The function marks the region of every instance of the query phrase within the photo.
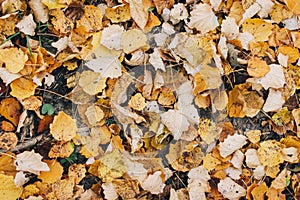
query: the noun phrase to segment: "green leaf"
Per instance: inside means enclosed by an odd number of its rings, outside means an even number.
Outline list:
[[[48,114],[49,115],[53,115],[55,110],[53,106],[50,104],[46,103],[45,105],[44,103],[41,109],[41,112],[43,115]]]

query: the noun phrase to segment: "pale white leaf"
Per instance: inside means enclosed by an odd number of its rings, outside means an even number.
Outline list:
[[[60,38],[58,41],[54,42],[51,43],[51,46],[55,47],[57,49],[57,53],[61,52],[61,51],[66,49],[68,47],[69,39],[66,35],[65,37]]]
[[[37,196],[30,196],[27,198],[23,200],[42,200],[45,199],[41,196],[35,197]]]
[[[235,19],[230,17],[226,17],[226,19],[222,21],[221,30],[222,32],[228,40],[231,40],[236,39],[239,33],[239,26],[237,24]]]
[[[118,194],[117,194],[113,185],[112,182],[106,182],[108,183],[103,183],[102,185],[103,191],[105,198],[105,199],[110,200],[116,200],[118,198]]]
[[[243,48],[244,49],[248,50],[249,48],[249,43],[254,40],[254,36],[250,33],[246,32],[244,33],[240,33],[237,38],[241,43]]]
[[[218,190],[223,196],[223,197],[227,198],[231,200],[237,200],[241,198],[241,197],[246,195],[246,190],[241,186],[232,180],[231,178],[227,177],[225,179],[221,180],[220,181],[218,185]]]
[[[46,23],[49,19],[49,14],[48,14],[49,12],[47,8],[42,2],[41,0],[30,0],[29,3],[30,8],[33,10],[33,13],[36,21],[39,22]]]
[[[172,188],[171,187],[170,194],[170,199],[168,200],[179,200],[179,198],[177,192]]]
[[[188,180],[188,189],[190,200],[206,199],[205,191],[206,192],[207,192],[209,187],[208,180],[210,180],[210,177],[207,170],[202,166],[200,166],[190,170],[188,174],[189,179]]]
[[[14,182],[17,187],[22,187],[29,179],[29,177],[26,178],[26,177],[23,171],[19,171],[21,172],[17,172],[14,179]]]
[[[288,60],[289,56],[287,55],[285,55],[281,53],[279,53],[278,56],[278,61],[281,66],[286,67],[288,66]]]
[[[260,180],[265,176],[265,167],[261,165],[259,166],[257,166],[253,171],[253,175],[255,179]]]
[[[222,3],[222,0],[210,0],[210,3],[213,8],[215,11],[219,11],[221,3]]]
[[[227,59],[228,54],[228,50],[226,37],[222,35],[220,38],[218,45],[218,50],[222,57],[222,58]]]
[[[211,7],[210,5],[201,3],[202,4],[197,4],[191,12],[190,23],[189,21],[188,26],[192,28],[196,28],[197,30],[203,32],[201,33],[206,33],[215,29],[219,24],[217,18],[213,12]]]
[[[261,165],[262,165],[260,161],[259,162],[259,157],[256,149],[248,149],[245,154],[246,158],[246,165],[250,168],[255,168]]]
[[[150,56],[149,61],[151,65],[155,68],[155,70],[161,69],[163,71],[167,70],[165,68],[165,66],[163,62],[158,48],[154,48],[154,50],[152,54],[150,54]]]
[[[275,188],[277,190],[284,190],[287,186],[287,179],[290,178],[291,171],[287,171],[287,168],[284,168],[277,176],[272,182],[271,186],[269,187]]]
[[[284,102],[281,91],[275,90],[271,88],[269,92],[268,96],[264,105],[262,109],[266,112],[273,112],[277,111],[281,109],[284,103]]]
[[[19,74],[12,73],[7,70],[6,68],[2,67],[0,67],[0,77],[7,86],[9,84],[13,81],[21,77],[21,75]]]
[[[101,57],[94,59],[89,60],[86,64],[88,67],[96,72],[99,72],[103,78],[117,78],[122,75],[121,66],[121,64],[118,58],[119,57],[114,56],[110,55],[112,56]]]
[[[152,194],[157,194],[162,193],[165,186],[164,182],[163,181],[161,176],[162,172],[160,171],[156,171],[155,173],[148,176],[145,181],[141,182],[141,185],[143,189],[148,191]]]
[[[226,174],[228,176],[234,180],[237,180],[241,178],[240,176],[242,173],[242,169],[238,169],[233,167],[229,167],[227,168],[226,168],[223,170]]]
[[[241,148],[242,148],[242,146],[246,144],[246,140],[247,138],[243,135],[236,134],[232,135],[229,135],[224,141],[219,144],[219,147],[220,155],[224,158],[233,153],[237,150]]]
[[[127,172],[127,173],[131,179],[135,179],[139,181],[139,182],[143,182],[147,177],[147,170],[145,169],[143,164],[136,161],[137,160],[132,159],[130,155],[127,152],[123,154],[122,153],[124,165],[126,166]]]
[[[249,19],[259,12],[261,10],[261,6],[257,3],[256,2],[254,3],[248,8],[247,8],[242,16],[242,18],[239,23],[238,25],[240,26],[241,25],[248,19]]]
[[[235,151],[230,161],[235,168],[240,169],[241,169],[244,159],[245,156],[244,155],[242,152],[243,151],[238,150],[236,151]]]
[[[171,10],[170,15],[170,19],[173,24],[177,24],[180,20],[183,20],[187,18],[188,16],[188,12],[185,5],[181,3],[176,3],[178,4],[175,4]]]
[[[285,161],[291,162],[295,162],[298,158],[298,156],[299,152],[297,148],[293,147],[289,147],[287,148],[283,148],[282,151],[282,156]]]
[[[30,172],[35,174],[38,175],[40,174],[40,171],[49,171],[50,169],[47,164],[41,161],[43,157],[40,154],[36,153],[32,150],[33,151],[24,151],[24,152],[17,155],[16,158],[15,162],[16,168],[17,170]]]
[[[35,34],[35,32],[36,24],[33,19],[33,15],[31,14],[28,15],[24,17],[23,18],[16,26],[20,31],[27,35],[34,36]]]
[[[180,111],[176,110],[171,110],[171,109],[161,114],[161,120],[164,125],[170,130],[173,135],[175,140],[176,140],[180,139],[181,135],[182,135],[183,131],[187,131],[189,126],[189,123],[187,119]]]
[[[271,12],[274,5],[273,1],[271,0],[256,0],[256,4],[257,3],[261,6],[261,10],[258,13],[258,15],[261,17],[259,18],[263,18],[267,17],[270,12]]]
[[[289,29],[290,30],[295,30],[300,29],[300,17],[296,15],[293,15],[293,17],[288,19],[283,20],[284,25],[285,23],[285,28]]]
[[[142,29],[146,26],[148,19],[148,12],[147,8],[144,8],[142,0],[128,0],[128,2],[130,6],[130,12],[131,16],[138,26]]]
[[[55,76],[51,75],[53,74],[46,73],[44,79],[44,83],[46,86],[50,86],[55,80]]]
[[[111,26],[104,28],[102,32],[101,40],[101,44],[109,49],[113,49],[120,50],[121,48],[121,41],[122,33],[124,32],[124,28],[118,25],[111,25]]]

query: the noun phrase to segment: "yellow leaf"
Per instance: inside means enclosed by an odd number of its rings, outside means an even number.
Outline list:
[[[55,182],[52,186],[53,191],[55,195],[55,198],[58,200],[73,199],[74,191],[74,185],[75,185],[73,180],[68,178],[66,179],[65,179]]]
[[[22,77],[19,78],[13,81],[10,85],[11,89],[11,93],[10,94],[15,97],[20,99],[24,99],[33,95],[34,95],[35,91],[35,90],[37,86],[32,80]]]
[[[116,179],[112,181],[113,186],[117,193],[118,194],[123,198],[121,199],[135,199],[136,195],[140,193],[139,184],[140,183],[136,180],[128,180]]]
[[[286,19],[291,18],[293,15],[292,11],[289,10],[285,5],[279,4],[275,4],[273,7],[271,12],[270,15],[271,18],[274,22],[279,23],[283,20]]]
[[[4,49],[0,49],[0,60],[5,63],[5,66],[8,71],[12,73],[17,73],[21,70],[22,70],[25,64],[28,59],[28,56],[20,49],[13,47],[14,48]]]
[[[21,106],[19,102],[14,98],[4,98],[0,103],[0,115],[2,116],[11,122],[16,126],[18,125],[19,119],[21,112]]]
[[[58,143],[53,145],[48,154],[49,157],[51,158],[55,158],[55,159],[59,157],[61,158],[65,158],[70,156],[73,153],[74,149],[74,148],[71,142],[68,142],[64,143]]]
[[[294,14],[299,15],[300,15],[300,0],[284,0],[284,1],[287,6]]]
[[[215,122],[214,122],[209,119],[200,118],[199,124],[198,127],[198,132],[201,137],[201,139],[207,143],[208,144],[212,143],[220,134],[222,130],[222,129],[215,124]]]
[[[266,22],[264,20],[257,18],[253,18],[255,19],[249,19],[247,20],[242,24],[243,32],[248,32],[254,35],[255,41],[267,41],[270,34],[271,36],[272,32],[273,24]]]
[[[47,6],[49,10],[58,9],[64,8],[68,6],[62,2],[58,0],[42,0],[42,3]]]
[[[73,119],[68,115],[62,111],[60,111],[56,117],[55,115],[53,122],[50,126],[50,132],[55,139],[59,141],[69,141],[74,137],[75,137],[77,130],[77,128],[75,120]]]
[[[77,28],[80,28],[84,30],[85,32],[90,33],[98,31],[102,29],[102,10],[99,8],[92,5],[86,5],[84,8],[84,14],[82,18],[81,16],[81,19],[76,21],[76,24]]]
[[[296,123],[297,132],[297,136],[300,137],[300,108],[296,108],[298,109],[294,109],[292,112],[292,114]]]
[[[54,9],[56,10],[51,10],[50,15],[53,16],[52,20],[51,20],[55,30],[60,33],[62,34],[66,34],[70,32],[71,32],[72,28],[73,30],[74,25],[72,21],[68,18],[65,16],[63,11],[59,9]]]
[[[109,19],[110,19],[112,23],[126,22],[127,21],[131,19],[130,10],[129,4],[122,4],[124,5],[119,5],[111,8],[107,8],[105,11],[105,16]]]
[[[146,106],[145,99],[142,95],[141,93],[138,93],[133,96],[131,98],[128,104],[131,108],[136,109],[134,110],[142,111],[145,107]]]
[[[22,101],[22,106],[23,104],[24,109],[29,110],[38,110],[42,105],[42,97],[40,96],[31,96],[27,98]]]
[[[78,183],[84,178],[86,173],[86,169],[84,165],[82,164],[74,164],[69,167],[68,176],[69,178],[74,180],[76,184],[80,184]]]
[[[246,136],[247,136],[249,141],[255,144],[259,142],[260,140],[261,135],[261,131],[259,130],[250,130],[246,132]]]
[[[86,109],[85,116],[86,116],[88,121],[90,125],[94,126],[101,125],[100,121],[104,118],[105,114],[102,109],[98,106],[94,104],[90,106]]]
[[[63,168],[59,162],[55,160],[46,160],[43,162],[47,163],[50,169],[50,171],[46,172],[41,172],[38,178],[42,180],[42,182],[46,183],[50,183],[50,184],[55,182],[61,179],[62,178]]]
[[[160,94],[158,98],[158,103],[162,105],[163,106],[170,106],[175,103],[176,99],[176,98],[173,92],[169,91],[163,90]]]
[[[264,200],[265,198],[264,199],[264,194],[267,192],[268,188],[265,182],[262,183],[258,186],[254,188],[251,192],[252,196],[253,196],[253,200]]]
[[[292,63],[296,62],[299,58],[300,56],[299,50],[298,48],[294,48],[289,46],[280,46],[278,49],[278,53],[280,53],[284,55],[287,55],[288,57],[288,62],[289,64]]]
[[[272,120],[276,125],[281,126],[287,125],[291,120],[291,113],[292,112],[288,111],[287,107],[284,107],[272,116]]]
[[[271,167],[276,166],[284,162],[281,154],[281,144],[273,140],[268,140],[260,143],[260,146],[258,150],[259,158],[259,159],[262,164],[262,165]]]
[[[147,48],[148,44],[147,43],[147,38],[145,34],[140,30],[136,29],[132,29],[125,32],[123,34],[121,38],[121,48],[123,48],[124,52],[128,54],[128,53],[132,53],[132,52],[141,48]]]
[[[2,173],[3,171],[5,175],[11,175],[15,176],[15,175],[17,171],[16,172],[16,167],[14,163],[15,161],[15,155],[12,153],[8,152],[8,153],[0,155],[0,170]]]
[[[249,74],[251,76],[259,78],[265,76],[270,70],[270,69],[269,65],[265,61],[258,57],[253,57],[249,59],[248,64],[247,71]]]
[[[16,14],[9,14],[11,15],[4,17],[3,15],[0,19],[0,28],[1,34],[8,36],[14,34],[15,32],[15,25],[18,23],[19,19],[18,15]],[[2,8],[3,10],[3,7]]]
[[[221,161],[218,159],[214,157],[213,156],[211,153],[207,154],[203,159],[203,167],[209,171],[213,170],[217,167],[216,166],[221,164]]]

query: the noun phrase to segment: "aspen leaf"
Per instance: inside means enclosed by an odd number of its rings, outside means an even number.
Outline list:
[[[9,72],[6,68],[2,68],[1,66],[0,71],[0,77],[5,84],[7,85],[11,83],[13,81],[21,77],[21,75],[20,74],[16,74]]]
[[[274,22],[279,23],[283,20],[286,19],[291,18],[293,16],[293,12],[288,9],[285,5],[281,4],[275,4],[273,7],[271,12],[270,15],[271,18]]]
[[[223,196],[224,197],[233,200],[237,200],[241,197],[245,195],[246,195],[246,190],[241,186],[232,180],[231,178],[227,177],[223,180],[220,180],[219,184],[218,185],[218,190]]]
[[[133,30],[129,30],[123,33],[121,39],[121,47],[126,54],[131,53],[136,50],[147,47],[147,38],[145,34],[140,30],[136,29],[131,29]]]
[[[264,141],[260,143],[260,146],[258,150],[259,159],[261,163],[265,166],[273,167],[283,163],[283,160],[281,152],[281,148],[280,143],[277,142],[272,140],[267,140],[269,141]]]
[[[284,0],[284,1],[287,6],[294,14],[299,15],[300,15],[300,1],[298,0]]]
[[[218,159],[214,157],[213,156],[211,153],[207,154],[203,159],[203,167],[209,171],[210,171],[214,170],[217,166],[218,165],[222,164],[220,163],[222,162]]]
[[[60,111],[56,117],[55,115],[53,122],[50,126],[50,132],[55,139],[59,141],[70,141],[76,134],[77,128],[75,120],[73,119],[68,115],[62,111]]]
[[[118,198],[118,195],[115,190],[114,186],[112,182],[106,182],[108,183],[103,183],[102,186],[104,195],[107,200],[114,200]]]
[[[25,16],[16,26],[20,31],[27,35],[34,36],[35,34],[36,24],[33,19],[33,15],[32,14],[28,14],[30,15]]]
[[[165,186],[164,181],[163,183],[162,176],[161,178],[162,173],[161,171],[157,171],[153,174],[150,174],[141,184],[142,188],[149,191],[153,194],[157,194],[162,193]]]
[[[251,192],[252,195],[254,200],[264,200],[264,196],[268,189],[268,187],[264,181],[263,183],[262,183],[258,186],[254,188]]]
[[[46,23],[49,19],[49,13],[47,8],[42,2],[42,0],[33,0],[29,1],[29,3],[30,8],[34,11],[33,12],[34,16],[36,21],[39,22]]]
[[[10,85],[11,89],[11,93],[10,94],[15,97],[20,99],[24,99],[33,95],[34,95],[35,91],[35,90],[37,86],[32,80],[22,77],[19,78],[13,81]]]
[[[111,8],[106,8],[105,12],[105,16],[109,19],[110,19],[112,23],[126,22],[127,21],[131,19],[130,11],[130,7],[128,3],[126,4],[118,5]]]
[[[190,200],[205,199],[206,199],[205,191],[206,192],[208,192],[209,188],[209,185],[208,180],[210,180],[210,177],[207,170],[202,166],[200,166],[190,170],[188,174],[188,189]]]
[[[260,58],[256,57],[253,57],[249,59],[248,64],[247,71],[249,74],[251,76],[259,78],[265,76],[270,70],[270,68],[265,61]]]
[[[1,115],[5,118],[10,121],[16,126],[18,125],[19,119],[21,112],[21,104],[14,98],[4,98],[0,103],[0,115]]]
[[[138,26],[142,29],[146,26],[148,19],[148,8],[146,8],[143,4],[143,0],[128,0],[128,2],[130,6],[130,12],[131,16]]]
[[[24,151],[24,152],[17,155],[16,158],[15,163],[17,171],[18,170],[25,171],[33,173],[37,175],[39,175],[41,171],[49,171],[50,169],[47,164],[47,163],[41,161],[43,157],[40,154],[36,153],[32,150],[33,151]]]
[[[217,18],[213,12],[211,6],[210,6],[207,4],[197,4],[191,12],[190,23],[189,21],[188,26],[192,28],[196,28],[197,30],[203,32],[201,33],[206,33],[215,29],[219,24]]]
[[[297,136],[300,137],[300,108],[295,108],[292,112],[292,114],[296,123],[297,132]]]
[[[102,109],[98,106],[93,104],[94,105],[89,106],[86,111],[85,114],[87,118],[90,125],[95,126],[99,124],[99,123],[103,118],[105,114]]]
[[[20,49],[14,47],[12,48],[4,49],[0,49],[0,60],[5,63],[5,67],[8,71],[9,72],[13,73],[17,73],[23,68],[25,64],[28,59],[28,56]]]
[[[16,146],[18,142],[18,138],[15,133],[11,132],[7,132],[3,133],[0,137],[0,148],[6,150],[10,150],[14,148]]]
[[[20,187],[18,187],[15,185],[13,176],[6,175],[2,174],[0,174],[0,196],[1,196],[8,200],[12,200],[17,199],[21,196],[22,190]]]
[[[89,60],[86,64],[87,66],[95,72],[99,72],[103,78],[117,78],[122,75],[121,68],[121,64],[119,60],[116,56],[110,55],[109,56],[101,57]]]
[[[122,35],[124,31],[124,28],[118,25],[111,25],[111,26],[104,28],[102,32],[101,40],[101,44],[106,47],[110,49],[114,49],[119,50],[121,49],[121,41]]]
[[[225,142],[221,142],[219,146],[220,155],[224,158],[233,153],[237,150],[241,148],[242,146],[246,144],[246,139],[248,139],[244,136],[242,135],[236,134],[232,136],[230,135],[223,141]]]
[[[38,178],[42,180],[42,182],[49,183],[53,183],[60,180],[62,176],[63,172],[63,168],[59,162],[54,160],[45,160],[44,162],[48,165],[50,170],[46,172],[47,171],[42,171],[38,177]]]
[[[129,106],[134,109],[140,111],[142,111],[146,106],[145,98],[143,97],[141,93],[138,93],[133,96],[131,98],[128,103]]]
[[[264,20],[257,18],[253,18],[255,19],[249,19],[244,22],[242,26],[243,30],[243,32],[248,32],[252,34],[253,34],[255,41],[268,41],[268,37],[272,34],[272,30],[273,26],[271,23],[265,22]]]
[[[162,14],[162,13],[165,8],[170,9],[172,8],[174,4],[174,0],[154,0],[154,3],[158,13],[161,14]]]
[[[59,9],[55,9],[50,12],[50,15],[53,16],[52,23],[54,27],[55,30],[62,34],[66,34],[70,32],[71,32],[72,28],[73,30],[74,25],[72,21],[68,18],[65,16],[63,11]]]
[[[92,33],[98,31],[102,29],[102,10],[99,8],[93,5],[86,5],[84,8],[84,15],[78,20],[76,22],[77,27],[79,27],[84,31],[88,33]]]
[[[228,40],[232,40],[236,38],[238,36],[239,32],[239,28],[234,18],[228,17],[226,19],[222,21],[221,30],[224,34],[225,36]]]
[[[106,86],[106,78],[102,78],[99,72],[91,72],[93,71],[86,70],[81,73],[79,80],[79,84],[87,94],[92,95],[94,95],[103,91],[103,90]]]

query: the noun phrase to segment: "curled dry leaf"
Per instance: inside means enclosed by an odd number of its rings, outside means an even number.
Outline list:
[[[56,117],[55,115],[53,122],[50,126],[50,132],[55,139],[59,141],[69,141],[74,137],[75,137],[77,130],[77,128],[75,120],[73,119],[68,115],[62,111],[60,111]]]
[[[9,150],[13,149],[17,144],[18,142],[18,138],[16,134],[12,132],[7,132],[3,133],[0,137],[0,149]]]
[[[28,56],[20,49],[13,47],[12,48],[2,49],[0,49],[0,60],[5,63],[5,67],[8,71],[9,72],[13,73],[17,73],[21,70],[22,70],[25,64],[28,59]],[[15,59],[12,59],[13,58]]]
[[[131,98],[128,103],[128,105],[132,108],[136,110],[141,111],[145,108],[146,104],[145,99],[142,95],[141,93],[138,93],[133,96]]]
[[[113,23],[125,22],[131,19],[130,11],[130,7],[128,3],[125,4],[119,5],[118,5],[114,7],[110,8],[106,8],[105,12],[105,16]]]
[[[153,194],[157,194],[162,193],[165,186],[165,185],[162,179],[162,173],[161,171],[157,171],[153,174],[150,174],[141,184],[142,188],[148,191]]]
[[[25,171],[33,173],[37,175],[39,175],[41,171],[49,171],[50,169],[47,164],[47,163],[41,161],[43,157],[40,154],[36,153],[32,150],[33,151],[24,151],[24,152],[17,155],[16,158],[15,163],[17,171],[18,170]]]
[[[41,0],[33,0],[29,1],[29,3],[30,8],[34,11],[33,12],[34,16],[36,21],[39,22],[46,23],[49,19],[49,12],[47,8],[42,2]]]

